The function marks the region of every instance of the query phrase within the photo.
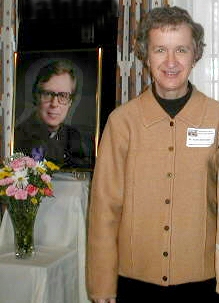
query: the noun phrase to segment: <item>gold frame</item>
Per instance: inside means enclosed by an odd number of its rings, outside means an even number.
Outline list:
[[[74,64],[78,64],[78,62],[75,63],[75,58],[80,57],[80,54],[90,53],[95,54],[96,62],[96,86],[92,87],[91,96],[92,101],[95,106],[95,112],[91,114],[95,115],[94,144],[94,159],[96,159],[98,152],[98,148],[100,137],[101,100],[102,94],[102,70],[103,52],[103,48],[99,47],[98,48],[76,49],[67,50],[43,51],[36,51],[14,52],[14,89],[13,108],[12,129],[11,152],[12,156],[14,149],[14,131],[19,114],[17,112],[17,102],[21,100],[18,95],[21,89],[25,95],[28,87],[25,81],[18,83],[20,79],[19,74],[19,69],[22,69],[24,67],[19,66],[19,57],[23,56],[26,58],[31,57],[30,63],[24,60],[23,60],[27,66],[24,69],[24,74],[23,78],[27,77],[26,76],[26,72],[27,68],[32,68],[36,60],[40,60],[44,61],[56,57],[72,58]],[[70,172],[80,172],[93,171],[94,163],[90,163],[90,167],[84,168],[66,168],[61,171]],[[79,101],[79,107],[83,102],[83,86],[81,89],[81,101]],[[84,71],[82,69],[82,79],[84,75]],[[93,67],[94,63],[91,64]],[[94,55],[89,55],[92,57]]]

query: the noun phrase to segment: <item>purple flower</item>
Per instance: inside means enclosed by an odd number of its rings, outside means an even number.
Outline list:
[[[32,158],[36,161],[42,161],[44,158],[44,150],[42,146],[38,147],[34,147],[31,152],[31,154]]]

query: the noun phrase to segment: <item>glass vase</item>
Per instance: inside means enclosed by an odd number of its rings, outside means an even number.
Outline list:
[[[39,204],[34,204],[27,200],[16,200],[12,199],[8,205],[8,211],[12,222],[14,233],[14,239],[15,257],[18,259],[22,259],[29,258],[33,256],[35,252],[34,237],[34,228],[36,216],[39,208]]]

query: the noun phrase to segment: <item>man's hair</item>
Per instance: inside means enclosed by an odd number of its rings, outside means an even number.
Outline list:
[[[186,10],[175,6],[172,7],[166,6],[162,7],[157,7],[153,9],[144,15],[140,21],[138,26],[135,47],[134,45],[135,54],[143,63],[145,65],[148,58],[148,50],[149,34],[152,29],[158,29],[169,28],[174,30],[180,25],[185,24],[191,29],[192,35],[194,41],[195,61],[196,63],[202,57],[205,45],[204,40],[204,30],[201,24],[194,22],[192,18]]]
[[[42,89],[43,91],[43,84],[49,81],[52,76],[57,75],[61,75],[65,73],[69,74],[72,80],[72,82],[76,84],[76,77],[73,62],[67,59],[60,59],[58,60],[53,60],[51,61],[40,69],[35,81],[33,85],[32,91],[33,101],[34,105],[37,105],[39,102],[39,94]],[[75,86],[75,90],[71,93],[75,93],[76,88]]]

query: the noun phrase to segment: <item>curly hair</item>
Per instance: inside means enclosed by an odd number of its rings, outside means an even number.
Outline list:
[[[138,26],[135,45],[134,48],[135,54],[143,63],[145,65],[148,58],[148,48],[149,34],[152,29],[158,29],[167,28],[176,29],[180,25],[184,24],[191,28],[193,40],[194,40],[195,62],[201,59],[206,44],[204,42],[204,30],[201,24],[194,22],[188,12],[184,9],[174,6],[172,7],[167,6],[163,7],[157,7],[153,9],[144,15],[140,21]]]

